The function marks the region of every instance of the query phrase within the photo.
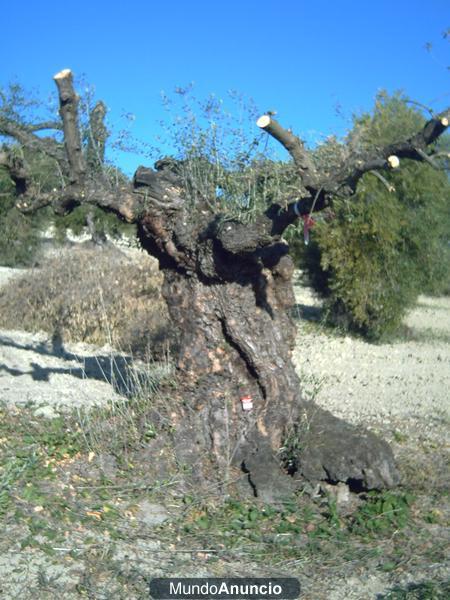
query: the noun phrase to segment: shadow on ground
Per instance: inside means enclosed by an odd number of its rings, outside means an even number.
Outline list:
[[[31,370],[23,370],[9,367],[5,364],[0,363],[0,370],[14,376],[30,375],[34,381],[49,381],[52,374],[68,375],[81,379],[92,379],[109,383],[118,394],[128,397],[133,395],[136,391],[136,372],[132,368],[132,357],[114,352],[107,354],[97,354],[85,356],[78,355],[65,349],[61,339],[56,334],[50,342],[41,342],[21,344],[4,335],[0,335],[0,346],[13,348],[30,352],[44,356],[77,363],[80,366],[43,366],[30,361]]]

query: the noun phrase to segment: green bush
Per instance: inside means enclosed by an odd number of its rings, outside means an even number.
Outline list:
[[[123,235],[131,240],[136,239],[136,227],[121,221],[114,215],[103,211],[97,207],[89,206],[79,206],[72,212],[66,216],[53,215],[52,222],[57,240],[64,242],[68,228],[74,235],[79,235],[86,231],[88,214],[92,214],[95,232],[101,236],[109,235],[113,238],[118,239]]]
[[[450,186],[447,174],[424,163],[409,163],[405,160],[397,172],[382,173],[388,184],[396,189],[392,192],[372,173],[367,173],[359,183],[356,194],[349,200],[336,198],[331,219],[319,219],[313,231],[310,245],[301,249],[298,243],[294,248],[312,286],[324,298],[327,317],[333,323],[345,329],[359,332],[371,339],[379,339],[392,333],[397,329],[407,309],[413,306],[420,293],[443,293],[447,287],[450,277],[449,245],[450,235],[450,218],[448,208]],[[381,94],[377,100],[374,115],[357,118],[347,141],[354,147],[380,146],[408,136],[419,129],[424,120],[418,112],[410,107],[398,96],[391,97]]]
[[[15,208],[15,202],[13,194],[12,184],[5,174],[0,172],[0,265],[10,267],[17,267],[28,266],[33,264],[41,241],[40,236],[43,220],[43,215],[34,218],[23,214]]]

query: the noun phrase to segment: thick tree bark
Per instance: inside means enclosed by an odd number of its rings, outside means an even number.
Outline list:
[[[33,126],[20,126],[0,118],[0,132],[52,156],[68,176],[63,188],[42,194],[29,177],[26,164],[6,151],[0,154],[0,166],[6,167],[16,185],[19,207],[26,212],[50,204],[57,212],[68,212],[81,203],[95,205],[112,212],[128,222],[136,223],[142,247],[158,259],[164,274],[163,294],[178,334],[177,387],[171,393],[175,408],[169,415],[175,453],[181,467],[188,467],[188,474],[197,485],[213,482],[224,485],[246,472],[251,493],[270,502],[295,490],[303,479],[343,481],[360,488],[380,488],[394,486],[399,480],[389,445],[369,432],[357,429],[302,398],[301,386],[291,358],[296,332],[290,314],[294,301],[292,285],[293,265],[282,237],[284,230],[298,218],[331,205],[335,194],[351,195],[361,175],[373,169],[397,168],[400,159],[427,160],[426,148],[448,127],[449,110],[431,119],[417,135],[405,141],[353,157],[332,173],[321,174],[301,140],[265,115],[258,124],[283,144],[292,156],[305,193],[285,206],[272,205],[250,225],[212,212],[211,203],[186,187],[175,160],[160,160],[155,170],[139,167],[132,184],[114,188],[87,165],[78,128],[77,103],[70,71],[63,71],[55,77],[60,97],[60,111],[65,138],[65,155],[61,157],[59,146],[35,135]]]
[[[93,172],[97,171],[101,173],[104,166],[106,143],[108,136],[108,131],[105,124],[105,120],[107,109],[104,103],[100,101],[91,109],[89,116],[89,126],[86,135],[87,140],[86,157],[86,161],[89,167]]]
[[[386,444],[371,434],[358,431],[301,397],[300,384],[291,358],[296,332],[290,313],[294,300],[292,284],[293,266],[286,243],[278,242],[255,251],[233,254],[216,238],[212,240],[203,235],[201,223],[189,224],[187,219],[181,224],[185,238],[189,237],[195,246],[195,257],[190,253],[190,265],[160,257],[166,275],[163,291],[172,319],[178,329],[180,350],[177,362],[179,377],[179,412],[175,424],[175,448],[179,461],[192,469],[197,482],[226,482],[237,468],[245,471],[254,494],[268,501],[284,496],[298,487],[300,475],[312,480],[347,481],[358,482],[361,488],[393,486],[399,481],[391,452]],[[142,245],[151,253],[159,255],[152,227],[144,222],[140,234]],[[282,449],[293,435],[299,440],[297,450]],[[252,396],[253,410],[244,411],[241,400],[245,396]],[[234,248],[245,244],[245,230],[240,245],[233,235]]]

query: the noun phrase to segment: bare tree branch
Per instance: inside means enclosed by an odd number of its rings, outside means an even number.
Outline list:
[[[0,118],[0,135],[13,138],[20,143],[22,147],[41,152],[58,162],[65,173],[67,172],[67,161],[62,147],[55,139],[48,137],[42,138],[32,132],[47,129],[40,124],[36,126],[25,126],[14,122],[1,116]],[[60,123],[58,128],[61,128]]]
[[[391,193],[395,191],[395,187],[386,180],[386,178],[381,175],[378,171],[374,170],[369,172],[384,184],[385,188],[386,186],[387,191]]]
[[[108,212],[113,212],[128,223],[136,223],[143,209],[143,203],[142,198],[139,194],[135,194],[130,186],[123,186],[113,190],[107,189],[102,185],[97,186],[94,182],[90,182],[87,186],[83,187],[72,185],[60,190],[56,189],[47,193],[38,192],[32,187],[28,186],[25,194],[18,197],[17,206],[23,213],[32,213],[49,205],[57,214],[65,215],[74,210],[77,206],[84,205],[96,206]]]
[[[41,131],[46,130],[63,130],[62,123],[58,121],[47,121],[45,122],[35,124],[27,125],[27,129],[31,132]]]
[[[418,148],[417,151],[424,161],[431,165],[434,169],[439,169],[439,165],[435,162],[431,156],[427,154],[423,149]]]
[[[88,140],[86,152],[86,158],[89,168],[97,171],[101,170],[104,164],[105,158],[106,141],[108,137],[108,131],[105,124],[105,120],[107,109],[105,104],[100,100],[89,113],[89,121]]]
[[[428,121],[418,133],[406,140],[395,143],[374,151],[372,155],[359,157],[344,165],[340,173],[333,176],[336,191],[341,186],[348,186],[353,192],[360,178],[367,172],[379,169],[390,169],[398,167],[400,159],[431,162],[434,166],[432,159],[426,151],[428,146],[432,144],[447,130],[450,120],[450,107]]]
[[[306,150],[302,141],[290,131],[285,129],[275,120],[268,115],[262,115],[257,121],[257,126],[264,130],[282,144],[292,157],[300,175],[303,185],[307,188],[311,188],[318,187],[318,177],[317,170],[312,157],[310,153]]]
[[[318,212],[332,205],[333,198],[337,193],[349,196],[355,192],[358,181],[366,172],[372,172],[392,192],[392,186],[377,170],[397,169],[400,165],[400,158],[431,163],[436,167],[433,158],[441,157],[448,158],[448,153],[427,153],[428,146],[433,143],[447,130],[450,120],[450,108],[429,120],[419,132],[405,141],[398,142],[362,155],[353,156],[337,171],[333,171],[325,176],[316,173],[314,167],[304,170],[299,174],[307,190],[303,196],[284,207],[274,204],[264,213],[267,220],[264,227],[258,226],[265,234],[270,233],[274,236],[280,236],[288,226],[295,222],[300,217],[310,214],[311,211]],[[258,124],[280,142],[291,154],[295,162],[299,161],[303,165],[308,164],[306,156],[312,160],[300,140],[284,129],[267,115],[263,115]],[[314,172],[314,177],[307,179],[310,172]],[[304,173],[309,184],[305,183]]]
[[[78,123],[78,97],[75,92],[73,86],[73,78],[72,73],[69,69],[65,69],[56,74],[54,78],[58,89],[60,106],[60,115],[63,121],[64,141],[66,152],[70,167],[70,177],[72,183],[81,183],[86,175],[86,166],[82,150],[81,138]]]

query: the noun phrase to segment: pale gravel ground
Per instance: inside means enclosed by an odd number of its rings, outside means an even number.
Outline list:
[[[56,344],[43,332],[34,333],[10,330],[0,330],[0,402],[21,406],[30,405],[35,413],[50,417],[65,409],[88,408],[121,400],[120,390],[129,391],[132,383],[127,376],[127,357],[106,345],[101,348],[84,343]],[[22,270],[0,267],[0,286],[5,284],[14,277],[20,277]]]
[[[312,327],[307,323],[300,323],[294,359],[308,391],[313,393],[317,402],[337,415],[355,423],[368,422],[394,423],[398,421],[419,420],[423,422],[449,419],[450,411],[450,297],[434,298],[420,297],[418,306],[408,314],[405,321],[418,341],[397,341],[392,343],[375,345],[347,336],[331,336],[318,326]],[[297,285],[296,294],[298,305],[308,307],[321,306],[310,291]],[[314,395],[313,387],[320,387]]]
[[[58,409],[82,407],[87,408],[121,399],[111,385],[110,357],[115,356],[107,346],[101,349],[85,344],[72,344],[56,349],[47,335],[42,333],[32,334],[26,332],[0,330],[0,400],[9,405],[32,405],[35,413],[51,417],[56,415]]]
[[[444,443],[448,428],[450,376],[450,336],[450,312],[450,298],[435,299],[421,298],[418,307],[409,314],[406,321],[423,340],[374,345],[348,337],[331,336],[304,322],[300,323],[295,361],[306,387],[320,405],[353,422],[369,424],[384,431],[398,430],[427,438],[435,438]],[[16,331],[0,331],[0,398],[11,404],[33,403],[36,411],[46,407],[51,413],[59,405],[89,405],[111,399],[115,393],[111,386],[97,374],[95,378],[85,378],[81,375],[86,360],[95,372],[95,353],[107,357],[108,349],[100,349],[81,344],[64,346],[65,354],[55,352],[50,340],[43,334],[33,334]],[[49,577],[56,576],[66,598],[77,598],[79,594],[66,590],[65,583],[74,585],[84,568],[81,561],[66,566],[59,558],[50,559],[40,551],[22,551],[18,548],[10,548],[11,554],[0,555],[0,574],[2,598],[35,599],[37,575],[42,571]],[[392,586],[392,577],[385,573],[356,573],[349,577],[336,570],[329,578],[306,581],[302,598],[313,600],[355,600],[374,599]],[[140,549],[138,561],[148,561],[148,568],[155,574],[169,574],[171,564],[178,575],[242,575],[242,564],[221,561],[209,570],[188,560],[175,562],[171,555],[154,555],[154,546]],[[435,572],[417,570],[404,574],[401,583],[448,577],[446,565],[434,565]],[[296,287],[298,305],[317,308],[318,302],[307,289]],[[0,268],[0,285],[17,274],[15,270]],[[133,551],[124,542],[116,551],[127,556],[132,563]],[[245,572],[263,576],[257,565],[249,565]],[[302,565],[292,569],[291,574],[302,580]]]

